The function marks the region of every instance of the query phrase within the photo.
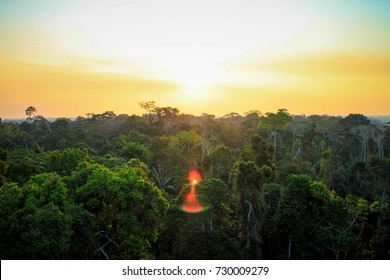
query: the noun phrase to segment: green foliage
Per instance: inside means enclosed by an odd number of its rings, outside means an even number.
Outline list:
[[[32,175],[38,174],[44,171],[40,163],[40,159],[38,155],[30,151],[20,149],[16,149],[9,153],[9,164],[8,169],[6,174],[10,181],[17,182],[21,184],[25,184]]]
[[[181,200],[173,201],[165,222],[167,226],[159,237],[159,250],[162,251],[160,258],[169,259],[238,259],[239,243],[235,237],[234,226],[231,217],[233,213],[232,204],[231,191],[225,183],[219,179],[206,179],[198,184],[196,188],[196,192],[201,203],[207,210],[196,214],[189,214],[179,210],[181,206]],[[189,186],[183,189],[183,195],[189,191]]]
[[[52,203],[57,206],[63,206],[67,199],[67,194],[68,190],[65,185],[61,180],[61,177],[55,173],[42,173],[32,177],[28,182],[28,194],[26,200],[26,207],[32,206],[33,207],[41,207],[49,203]]]
[[[261,166],[267,166],[272,168],[270,169],[276,169],[275,160],[275,154],[273,148],[266,140],[263,136],[258,134],[251,137],[251,143],[244,146],[241,150],[241,158],[245,161],[253,161],[256,165]],[[269,174],[270,178],[274,175]]]
[[[368,125],[370,124],[370,120],[365,116],[361,114],[349,114],[348,116],[340,120],[340,123],[344,126],[347,131],[353,127],[355,127],[361,125]]]
[[[170,107],[157,107],[154,101],[140,103],[147,113],[142,116],[117,115],[113,112],[91,113],[73,120],[62,118],[51,121],[38,114],[32,105],[26,111],[28,120],[20,123],[0,122],[0,246],[2,259],[277,259],[389,259],[390,235],[389,165],[390,131],[388,126],[375,122],[360,114],[351,114],[344,118],[324,115],[294,116],[284,109],[263,114],[253,109],[243,117],[233,112],[222,117],[206,114],[199,116],[180,114],[178,109]],[[196,185],[196,196],[205,207],[203,212],[189,214],[181,210],[183,196],[189,191],[188,172],[195,169],[201,171],[203,180]]]
[[[260,117],[260,125],[259,123],[260,128],[263,128],[269,130],[274,130],[286,128],[289,122],[290,123],[293,119],[293,118],[288,112],[286,109],[280,109],[276,112],[278,113],[267,112],[264,116]]]
[[[69,249],[72,232],[71,229],[71,218],[65,214],[55,205],[51,202],[41,207],[34,209],[31,213],[26,216],[25,221],[27,224],[26,231],[20,236],[27,245],[26,254],[28,254],[23,257],[35,259],[61,259],[66,258]]]
[[[67,149],[63,151],[57,150],[44,154],[44,159],[45,169],[50,172],[55,172],[60,175],[70,175],[71,172],[75,170],[79,164],[85,161],[90,161],[87,149],[71,148],[73,149]]]
[[[31,178],[25,188],[21,189],[15,184],[7,184],[1,187],[1,204],[8,207],[1,207],[2,216],[7,218],[1,222],[1,230],[3,241],[1,246],[6,258],[35,259],[59,259],[66,258],[70,244],[70,239],[72,234],[71,225],[71,217],[66,213],[65,204],[67,201],[67,190],[61,181],[59,176],[55,174],[40,174]]]
[[[219,178],[226,182],[228,181],[229,174],[230,170],[234,163],[236,159],[233,151],[227,147],[223,145],[219,145],[212,150],[204,159],[203,164],[206,176],[212,178]]]
[[[235,166],[236,172],[232,173],[231,177],[231,181],[236,200],[236,209],[240,209],[236,212],[239,228],[238,236],[241,241],[243,249],[242,254],[242,258],[247,259],[262,259],[262,228],[264,220],[265,205],[262,187],[265,180],[262,171],[255,163],[250,161],[248,162],[238,161]]]
[[[8,169],[9,165],[7,162],[8,157],[7,153],[4,149],[0,148],[0,185],[4,184],[6,180],[6,178],[5,176]]]
[[[158,187],[167,191],[167,192],[174,193],[176,192],[176,190],[172,183],[172,178],[169,178],[164,175],[162,169],[159,167],[158,169],[154,168],[152,170],[152,176],[156,183]]]
[[[96,233],[101,232],[103,237],[94,241],[98,243],[98,253],[110,258],[148,258],[150,246],[152,242],[156,241],[159,231],[162,227],[162,220],[169,205],[158,188],[154,186],[146,176],[145,167],[142,163],[133,161],[117,172],[111,171],[105,167],[97,164],[91,166],[87,166],[89,173],[84,185],[78,188],[76,191],[77,202],[82,203],[86,209],[96,217]],[[109,247],[102,247],[108,240],[112,243]]]
[[[17,213],[23,201],[23,194],[21,188],[20,189],[16,183],[6,183],[0,187],[0,218],[0,247],[1,259],[10,259],[16,257],[20,258],[22,257],[19,253],[20,240],[18,234],[19,233],[20,221],[18,218]]]

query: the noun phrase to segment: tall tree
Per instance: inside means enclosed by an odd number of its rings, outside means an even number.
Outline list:
[[[31,106],[29,106],[25,111],[27,118],[28,121],[32,120],[33,118],[37,116],[37,111],[35,107]]]
[[[148,101],[146,102],[140,102],[139,105],[140,105],[142,109],[146,110],[149,119],[149,123],[152,124],[154,123],[154,119],[153,114],[156,107],[155,105],[155,101]]]
[[[294,118],[288,113],[288,110],[284,109],[278,109],[277,113],[266,112],[265,116],[260,117],[259,128],[269,131],[269,136],[268,140],[272,143],[274,150],[275,155],[279,153],[282,141],[281,132],[286,129],[288,125]]]
[[[236,200],[238,212],[237,215],[239,223],[239,229],[238,236],[242,243],[242,258],[247,259],[262,259],[262,230],[264,219],[265,206],[262,188],[264,181],[262,170],[253,162],[243,162],[241,161],[236,163],[230,179],[233,189],[236,195]]]

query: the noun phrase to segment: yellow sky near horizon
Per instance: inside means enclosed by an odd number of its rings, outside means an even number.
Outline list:
[[[82,0],[64,4],[60,1],[38,1],[36,9],[18,8],[17,3],[9,3],[0,10],[0,110],[0,118],[23,118],[27,106],[35,106],[44,117],[77,116],[92,112],[99,113],[110,110],[116,113],[143,114],[138,102],[154,100],[158,106],[178,107],[181,112],[198,115],[204,112],[220,116],[232,112],[243,114],[251,110],[270,112],[284,107],[294,114],[315,114],[346,115],[350,113],[361,113],[367,115],[390,115],[390,37],[386,30],[390,26],[389,17],[383,11],[383,6],[389,5],[384,1],[373,1],[369,6],[363,1],[357,1],[353,9],[341,10],[352,1],[321,1],[316,6],[305,0],[271,1],[205,1],[184,4],[175,0],[163,2],[153,1],[97,1]]]

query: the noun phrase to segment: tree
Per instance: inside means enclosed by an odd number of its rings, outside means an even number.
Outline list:
[[[155,168],[152,169],[152,176],[154,179],[158,187],[165,190],[166,191],[171,193],[175,193],[176,191],[176,190],[172,182],[172,178],[169,178],[164,175],[162,170],[160,166],[159,165],[157,169]]]
[[[351,131],[358,139],[361,145],[361,156],[363,161],[366,161],[367,157],[369,153],[369,145],[368,145],[371,135],[372,127],[368,125],[359,125],[357,126],[352,128]]]
[[[242,244],[242,258],[247,259],[262,259],[262,230],[264,219],[264,212],[265,207],[264,198],[262,190],[262,186],[264,182],[264,178],[261,169],[253,162],[243,162],[241,161],[236,163],[230,179],[236,198],[236,209],[239,209],[237,216],[239,224],[239,229],[238,236]]]
[[[340,120],[340,122],[345,129],[345,131],[349,131],[352,128],[361,125],[370,125],[371,123],[369,119],[365,116],[361,114],[349,114],[348,116],[343,119]]]
[[[129,259],[150,258],[151,243],[157,240],[158,234],[163,225],[162,222],[169,205],[163,196],[161,190],[154,186],[147,175],[148,169],[146,165],[137,160],[132,160],[118,172],[111,171],[103,166],[97,164],[91,165],[86,165],[88,177],[83,185],[76,190],[76,201],[85,205],[85,209],[96,217],[96,226],[93,238],[96,248],[96,258],[125,259]]]
[[[44,171],[40,163],[40,156],[31,151],[23,149],[16,149],[9,153],[8,154],[8,161],[7,178],[11,181],[16,182],[21,184],[25,184],[33,175],[38,174]]]
[[[24,202],[24,195],[22,189],[15,183],[6,183],[0,185],[0,218],[0,255],[1,259],[20,259],[23,255],[23,245],[20,237],[21,233],[21,227],[23,227],[20,222],[19,213],[20,204]]]
[[[272,142],[273,147],[275,155],[279,153],[281,145],[282,137],[277,137],[283,130],[287,128],[288,124],[294,119],[288,112],[288,110],[284,109],[278,109],[277,113],[266,112],[265,116],[260,117],[259,128],[270,132],[269,136],[268,141]]]
[[[243,134],[247,137],[244,138],[248,139],[254,134],[255,134],[259,125],[259,122],[261,114],[259,111],[253,110],[246,113],[245,112],[245,116],[241,123],[240,127],[242,134]]]
[[[389,191],[390,179],[390,158],[382,158],[374,156],[370,156],[367,161],[366,168],[368,174],[374,181],[373,186],[375,189],[379,189],[379,193],[376,195],[380,194],[380,203],[381,207],[385,202],[386,196]]]
[[[153,110],[157,117],[157,124],[158,124],[162,127],[164,127],[165,131],[172,132],[176,130],[177,123],[177,119],[179,112],[180,111],[176,108],[168,107],[155,107]]]
[[[25,111],[27,118],[28,121],[30,121],[37,116],[37,111],[35,107],[31,106],[29,106]]]
[[[253,135],[251,139],[250,145],[247,146],[242,149],[242,155],[243,159],[248,161],[252,160],[259,166],[267,165],[273,168],[275,167],[275,154],[273,148],[262,135]]]
[[[76,148],[74,149],[67,149],[63,151],[55,150],[51,152],[45,153],[43,154],[44,162],[43,164],[47,172],[55,172],[62,176],[69,175],[76,170],[79,165],[84,162],[90,162],[92,161],[89,156],[87,148],[82,149]]]
[[[6,177],[5,176],[8,169],[9,164],[7,162],[8,156],[6,150],[0,148],[0,186],[5,183],[6,179]]]
[[[149,147],[150,137],[137,131],[129,131],[128,133],[120,135],[104,145],[100,150],[100,154],[114,153],[123,158],[129,160],[133,158],[137,158],[146,163],[150,163],[152,156]]]
[[[146,102],[140,102],[139,105],[140,105],[142,109],[146,110],[149,119],[149,123],[152,124],[154,123],[154,116],[153,118],[154,109],[156,108],[155,103],[155,101],[150,101]]]
[[[158,258],[164,259],[235,259],[238,257],[239,245],[235,236],[234,225],[231,220],[232,210],[231,192],[228,187],[223,181],[214,178],[201,181],[197,186],[197,194],[202,204],[205,208],[203,212],[195,213],[188,213],[179,210],[182,203],[179,196],[176,201],[173,200],[165,222],[166,226],[159,238],[158,243],[159,253]],[[181,193],[185,194],[189,189],[188,183]]]
[[[371,138],[375,143],[377,147],[378,157],[383,158],[384,158],[384,134],[383,129],[377,128],[373,128],[371,132]]]
[[[292,175],[287,178],[287,183],[280,200],[277,214],[275,218],[276,224],[277,235],[280,239],[279,246],[284,246],[284,252],[283,257],[288,259],[297,258],[306,258],[304,256],[308,241],[306,238],[309,234],[310,230],[308,227],[314,222],[310,218],[310,212],[308,208],[310,178],[303,175]]]
[[[209,178],[219,178],[228,183],[229,174],[230,170],[234,163],[237,158],[238,157],[234,155],[234,151],[223,145],[219,145],[212,150],[209,155],[206,156],[203,162],[203,165],[205,173]]]
[[[76,141],[74,133],[72,128],[70,119],[63,118],[59,118],[50,124],[51,131],[47,138],[47,143],[45,147],[50,150],[58,149],[62,150],[74,146]]]
[[[31,214],[26,216],[26,221],[28,225],[26,233],[21,236],[27,245],[25,258],[29,259],[62,259],[66,258],[70,246],[70,242],[72,233],[71,228],[71,218],[65,214],[55,205],[51,202],[37,209]]]
[[[274,226],[274,219],[276,214],[278,210],[278,205],[281,195],[283,191],[283,186],[279,184],[270,182],[263,184],[264,201],[265,205],[264,220],[264,225],[262,229],[263,244],[262,249],[262,254],[265,259],[278,259],[278,242],[275,237]]]
[[[1,227],[2,235],[5,239],[2,243],[7,258],[16,259],[62,259],[68,257],[68,251],[72,234],[71,225],[71,218],[65,209],[68,202],[67,190],[65,185],[57,174],[51,173],[43,173],[32,177],[24,188],[19,188],[15,183],[7,184],[1,187],[0,195],[2,202],[1,211],[8,216]]]
[[[282,255],[278,258],[297,259],[301,259],[326,258],[325,252],[330,241],[323,244],[321,242],[323,233],[334,235],[333,229],[340,220],[343,220],[346,214],[343,210],[343,206],[340,202],[340,199],[328,190],[326,186],[319,182],[313,181],[309,176],[298,174],[288,176],[280,198],[277,211],[274,217],[275,225],[275,234],[279,240],[277,246],[283,246],[279,249]]]
[[[306,121],[305,117],[301,116],[295,116],[292,121],[288,125],[289,130],[291,131],[293,136],[292,138],[292,142],[291,151],[293,156],[292,159],[294,161],[303,153],[304,145],[304,139],[303,139],[305,134],[310,128],[310,126]]]

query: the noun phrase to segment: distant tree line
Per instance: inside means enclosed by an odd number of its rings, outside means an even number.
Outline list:
[[[0,122],[0,245],[1,259],[390,259],[390,127],[383,123],[374,123],[362,114],[351,114],[345,117],[322,115],[292,115],[285,109],[263,114],[258,111],[251,111],[242,116],[236,113],[231,113],[219,118],[209,114],[196,116],[180,113],[177,108],[156,106],[154,101],[139,103],[146,113],[142,116],[121,114],[117,116],[112,110],[100,114],[90,113],[74,120],[60,118],[50,122],[32,106],[26,109],[26,121],[20,123]],[[203,177],[196,190],[198,197],[207,210],[196,214],[190,214],[181,210],[184,195],[189,192],[188,171],[198,169]]]

